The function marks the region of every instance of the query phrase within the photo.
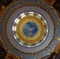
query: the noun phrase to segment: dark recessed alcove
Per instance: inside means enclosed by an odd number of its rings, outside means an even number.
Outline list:
[[[53,6],[54,6],[54,8],[60,12],[60,0],[56,0],[56,1]]]

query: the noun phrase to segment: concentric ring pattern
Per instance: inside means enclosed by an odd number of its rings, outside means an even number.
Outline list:
[[[19,44],[23,45],[27,45],[27,47],[31,47],[35,45],[35,46],[38,45],[39,45],[39,43],[43,40],[45,40],[48,33],[48,28],[46,20],[39,14],[35,14],[34,12],[27,12],[26,14],[24,13],[20,14],[19,17],[14,20],[14,23],[12,27],[12,31],[14,32],[14,38],[18,40],[19,42]]]
[[[23,51],[24,52],[32,53],[35,52],[40,51],[46,47],[51,41],[53,36],[54,30],[54,26],[52,21],[49,15],[42,9],[37,7],[31,6],[25,6],[27,7],[23,7],[17,10],[13,13],[8,21],[7,26],[7,34],[10,41],[13,46],[19,50]]]
[[[0,16],[0,21],[1,19],[0,24],[0,36],[4,44],[4,48],[8,51],[6,52],[10,52],[14,55],[11,56],[15,55],[18,59],[29,59],[27,58],[32,59],[36,59],[47,58],[49,57],[51,52],[54,52],[54,48],[55,48],[57,43],[59,42],[60,32],[60,26],[58,16],[56,14],[55,9],[54,9],[50,6],[46,4],[46,3],[41,0],[15,0],[17,1],[12,1],[12,3],[5,8],[7,9],[5,9],[3,14]],[[4,6],[3,7],[4,9]]]

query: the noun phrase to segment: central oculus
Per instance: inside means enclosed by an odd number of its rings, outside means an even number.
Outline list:
[[[26,35],[28,37],[32,37],[37,33],[38,29],[37,25],[35,24],[37,23],[32,22],[28,22],[24,25],[23,30],[24,35]]]

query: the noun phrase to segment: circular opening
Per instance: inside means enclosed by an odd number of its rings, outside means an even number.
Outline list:
[[[22,30],[23,30],[23,34],[28,37],[32,37],[37,33],[38,29],[37,25],[35,24],[37,23],[31,22],[26,22],[28,23],[24,24],[24,26]]]

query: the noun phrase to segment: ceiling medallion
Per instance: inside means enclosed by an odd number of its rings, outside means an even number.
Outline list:
[[[40,45],[40,42],[45,40],[47,36],[48,32],[48,29],[47,22],[43,17],[43,16],[37,13],[33,12],[26,12],[28,13],[23,13],[18,16],[14,21],[12,28],[12,32],[14,33],[14,37],[18,42],[19,44],[27,47],[32,47]]]

